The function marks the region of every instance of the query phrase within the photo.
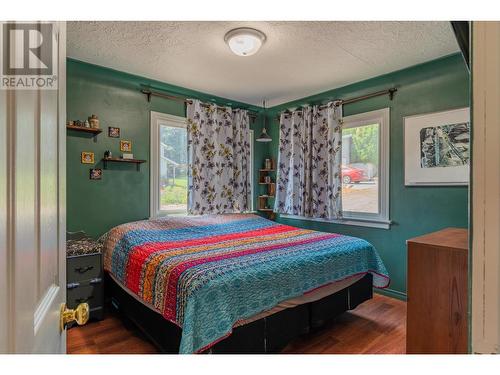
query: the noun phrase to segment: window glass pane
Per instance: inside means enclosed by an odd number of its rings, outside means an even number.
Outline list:
[[[369,124],[345,129],[342,132],[342,199],[343,211],[378,214],[379,212],[379,133],[380,129],[379,124]]]
[[[160,164],[160,176],[159,180],[160,186],[160,210],[170,213],[183,213],[187,212],[187,133],[185,128],[175,127],[164,125],[160,125]]]

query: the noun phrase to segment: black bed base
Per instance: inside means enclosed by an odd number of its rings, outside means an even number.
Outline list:
[[[281,351],[292,339],[320,328],[326,323],[344,312],[353,309],[363,302],[372,298],[372,275],[368,274],[355,283],[348,287],[317,301],[308,303],[284,310],[240,327],[235,328],[230,336],[219,342],[205,352],[209,353],[275,353]],[[178,353],[181,336],[181,329],[144,305],[131,296],[116,283],[113,279],[106,275],[105,289],[107,295],[111,300],[112,306],[132,321],[152,342],[162,353]]]

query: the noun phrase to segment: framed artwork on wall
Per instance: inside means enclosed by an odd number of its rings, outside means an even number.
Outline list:
[[[116,127],[108,127],[108,136],[114,138],[120,138],[120,128]]]
[[[462,108],[434,113],[404,117],[405,181],[405,186],[467,185],[469,180],[470,119],[469,108]]]
[[[132,150],[132,145],[131,141],[123,140],[121,140],[120,143],[120,151],[125,152],[131,152]]]
[[[95,161],[94,154],[93,152],[81,152],[81,163],[86,164],[94,164]]]
[[[101,180],[102,178],[102,169],[90,169],[90,173],[89,178],[92,180]]]

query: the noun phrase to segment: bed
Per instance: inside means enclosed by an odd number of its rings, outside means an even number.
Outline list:
[[[290,339],[320,325],[329,316],[343,312],[370,298],[372,287],[386,288],[390,280],[383,264],[374,247],[365,240],[333,233],[326,233],[303,229],[277,223],[252,214],[227,214],[217,215],[173,217],[127,223],[114,228],[106,234],[103,247],[104,267],[108,278],[107,287],[115,305],[137,323],[163,351],[184,353],[217,352],[268,352],[276,350]]]

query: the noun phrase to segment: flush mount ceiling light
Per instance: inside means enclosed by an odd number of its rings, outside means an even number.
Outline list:
[[[228,31],[224,38],[225,41],[228,45],[232,52],[239,56],[249,56],[255,54],[260,48],[266,39],[265,34],[258,30],[250,28],[238,28]]]

